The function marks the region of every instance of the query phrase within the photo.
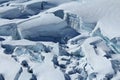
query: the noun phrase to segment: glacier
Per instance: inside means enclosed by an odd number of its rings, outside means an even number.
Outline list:
[[[120,0],[90,0],[92,1],[86,0],[0,0],[0,58],[0,80],[119,80],[120,78],[120,34],[119,30],[120,30],[119,24],[120,18]]]

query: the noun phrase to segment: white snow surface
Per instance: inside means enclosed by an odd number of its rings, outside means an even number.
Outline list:
[[[0,73],[2,73],[4,75],[5,79],[6,80],[14,80],[15,77],[18,72],[19,72],[20,66],[17,62],[13,61],[15,60],[9,57],[10,56],[3,54],[0,50]]]
[[[74,2],[66,3],[50,10],[47,11],[53,11],[58,9],[62,9],[75,14],[79,15],[85,22],[92,23],[96,22],[98,23],[96,27],[99,28],[100,28],[104,35],[107,35],[110,39],[115,37],[119,37],[120,35],[119,28],[120,30],[119,24],[120,26],[119,22],[120,20],[119,15],[120,17],[120,10],[119,12],[120,6],[120,1],[118,0],[114,1],[114,0],[95,0],[88,2],[86,1],[85,3],[81,4],[79,2],[75,2],[74,0]]]
[[[120,0],[0,0],[0,80],[120,80],[120,40]]]

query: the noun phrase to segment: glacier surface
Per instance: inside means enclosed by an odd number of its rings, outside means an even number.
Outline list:
[[[119,28],[120,22],[120,1],[118,0],[60,0],[0,0],[0,80],[120,80],[120,30],[120,26]]]

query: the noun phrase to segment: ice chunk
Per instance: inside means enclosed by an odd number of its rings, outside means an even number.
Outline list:
[[[21,47],[17,47],[14,51],[13,55],[17,56],[19,59],[19,57],[22,58],[26,58],[26,57],[30,60],[36,62],[42,62],[44,58],[40,53],[41,52],[38,52],[36,53],[28,48],[28,49],[24,47],[23,48]]]
[[[96,54],[95,50],[91,44],[90,46],[90,43],[100,38],[97,37],[92,37],[94,38],[88,38],[84,43],[82,46],[83,52],[84,52],[86,57],[88,61],[87,62],[93,67],[94,71],[95,72],[99,73],[97,75],[97,79],[103,79],[106,74],[113,74],[114,72],[113,67],[112,69],[112,65],[110,61],[104,57],[100,56]],[[97,62],[96,60],[97,58]],[[104,65],[105,64],[107,65]]]
[[[10,41],[11,43],[15,43],[13,44],[9,44],[9,42],[4,43],[6,42],[4,42],[2,46],[4,49],[5,47],[5,51],[3,52],[7,53],[5,54],[10,53],[14,56],[18,57],[19,59],[19,56],[22,60],[26,58],[26,56],[29,60],[34,61],[41,62],[44,58],[41,54],[41,52],[48,53],[52,51],[52,47],[48,46],[45,46],[45,45],[41,43],[36,43],[38,42],[34,43],[33,41],[33,43],[30,41],[29,41],[25,40],[27,41],[23,40],[19,40],[17,41]],[[21,42],[23,41],[27,44],[25,44],[21,43],[20,45],[19,41],[21,41]]]
[[[69,26],[73,28],[77,31],[80,32],[80,28],[81,30],[80,25],[80,19],[76,14],[66,13],[65,15],[65,19],[68,25]]]
[[[17,26],[15,23],[11,23],[9,24],[1,25],[0,28],[0,35],[3,36],[12,36],[13,39],[20,39],[20,36],[18,31]]]
[[[89,35],[87,34],[82,34],[80,35],[79,35],[73,38],[68,41],[68,45],[74,45],[79,44],[79,45],[83,43],[85,39],[89,38]]]
[[[93,36],[100,36],[107,44],[107,46],[109,46],[113,52],[118,54],[119,52],[120,54],[119,46],[118,45],[113,42],[115,41],[112,42],[109,37],[110,36],[106,36],[106,34],[104,34],[100,28],[95,28],[92,33]]]
[[[96,24],[97,23],[93,23],[85,22],[79,15],[70,13],[66,13],[65,18],[66,21],[69,26],[73,28],[80,33],[80,32],[84,30],[85,32],[85,30],[89,32],[90,32],[95,28]]]
[[[23,4],[26,6],[26,12],[30,13],[28,14],[33,14],[29,12],[29,10],[31,10],[35,13],[34,14],[36,14],[43,10],[48,9],[55,6],[56,5],[45,1],[30,1]]]
[[[3,7],[1,8],[0,6],[0,16],[1,18],[10,19],[16,18],[20,16],[22,12],[20,11],[22,10],[16,7],[5,6],[3,9]]]
[[[67,26],[66,22],[58,17],[57,17],[52,14],[45,14],[41,16],[30,20],[28,20],[24,22],[19,24],[18,27],[21,33],[21,37],[27,39],[35,41],[49,41],[60,42],[64,43],[69,39],[79,34],[80,33],[78,33],[73,29]]]

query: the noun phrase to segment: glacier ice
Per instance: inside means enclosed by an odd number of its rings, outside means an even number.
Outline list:
[[[84,0],[0,0],[0,37],[6,39],[0,42],[0,80],[119,80],[120,70],[120,44],[119,23],[120,19],[119,18],[120,0],[90,0],[92,1]]]
[[[20,36],[18,31],[17,26],[15,23],[11,23],[9,24],[1,25],[0,28],[0,35],[3,36],[12,36],[12,38],[16,40],[16,39],[20,39]]]
[[[60,18],[55,16],[52,14],[47,14],[43,15],[39,17],[33,19],[27,20],[29,21],[24,21],[24,22],[19,24],[18,27],[21,37],[29,40],[37,41],[41,40],[42,41],[52,41],[56,42],[57,41],[63,43],[64,43],[69,39],[79,34],[79,33],[75,31],[75,30],[68,26],[67,26],[66,22],[61,19]],[[47,20],[45,20],[43,22],[43,18]],[[34,25],[32,22],[35,22]],[[36,22],[38,21],[41,23]],[[52,21],[50,20],[53,19]],[[49,20],[48,18],[49,16]],[[31,26],[30,24],[31,23]],[[36,32],[33,32],[34,31]]]
[[[64,17],[64,11],[62,10],[58,10],[52,13],[54,14],[54,15],[61,18],[62,20]]]
[[[66,21],[68,25],[69,26],[73,28],[77,31],[80,32],[80,19],[77,15],[68,13],[66,13],[65,18]]]
[[[65,17],[65,19],[68,25],[69,26],[73,28],[80,33],[84,31],[91,32],[92,32],[93,28],[94,29],[96,25],[95,21],[94,23],[85,22],[82,18],[83,17],[79,17],[78,15],[68,12],[66,12]]]
[[[0,3],[4,3],[8,1],[11,1],[9,0],[1,0]]]
[[[52,7],[53,7],[57,6],[55,4],[44,1],[27,1],[29,2],[25,1],[27,2],[22,1],[25,3],[20,2],[22,3],[18,2],[14,1],[16,2],[9,2],[9,3],[5,5],[4,3],[3,8],[0,7],[0,11],[1,9],[0,13],[0,17],[3,18],[8,19],[12,19],[19,18],[17,19],[24,18],[22,19],[27,18],[30,16],[38,14],[38,13],[43,11]]]
[[[19,8],[15,7],[13,7],[5,6],[3,11],[3,8],[0,8],[1,12],[0,10],[0,16],[1,18],[10,19],[16,18],[20,16],[22,12],[21,11]],[[13,14],[14,14],[14,15],[13,16]]]
[[[0,74],[0,80],[5,80],[2,74]]]

